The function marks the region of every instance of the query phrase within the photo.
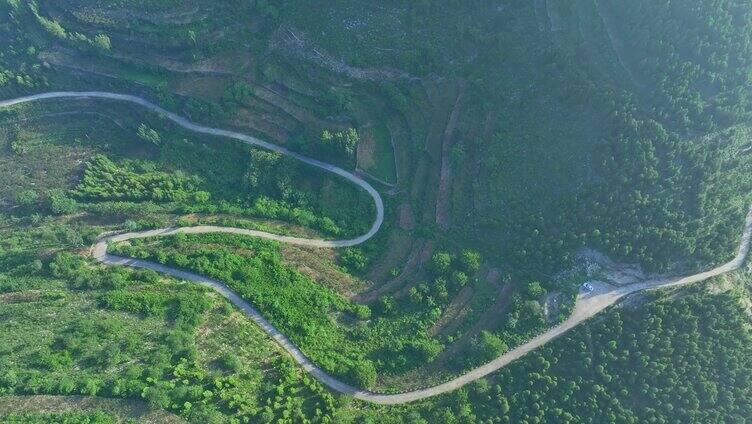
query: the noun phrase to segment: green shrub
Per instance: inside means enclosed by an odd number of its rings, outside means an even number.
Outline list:
[[[474,274],[479,270],[481,262],[481,257],[479,253],[475,251],[471,250],[463,250],[459,256],[459,261],[461,269],[465,272],[469,274]]]
[[[532,299],[537,299],[545,295],[547,292],[540,282],[536,281],[530,281],[525,287],[524,292],[527,298]]]
[[[242,363],[238,357],[238,356],[233,353],[226,353],[221,357],[219,361],[221,366],[227,370],[234,372],[240,371],[242,367]]]
[[[29,207],[35,205],[39,199],[39,195],[34,189],[30,189],[19,192],[16,197],[16,201],[20,206],[25,207]]]
[[[451,267],[453,260],[453,258],[451,254],[447,252],[436,252],[432,257],[430,265],[432,271],[437,274],[445,274]]]
[[[138,137],[145,141],[154,145],[160,145],[161,141],[161,137],[159,133],[154,129],[149,127],[145,124],[141,123],[137,129],[137,133]]]
[[[93,45],[98,48],[104,51],[108,51],[111,50],[111,43],[110,38],[105,34],[101,33],[96,35],[93,41]]]
[[[491,360],[506,352],[509,349],[505,341],[498,336],[488,331],[482,331],[479,336],[475,337],[472,343],[473,357],[470,359],[476,359],[482,362],[486,362]]]
[[[469,280],[469,278],[464,272],[460,271],[454,271],[451,276],[451,280],[453,284],[454,284],[458,287],[461,288],[466,286]]]
[[[47,193],[48,201],[48,206],[51,212],[56,215],[64,215],[73,213],[77,207],[77,202],[73,199],[69,198],[62,190],[52,190]]]
[[[356,305],[355,307],[355,311],[356,317],[360,320],[367,320],[371,318],[372,312],[370,308],[366,305]]]
[[[349,269],[356,272],[361,271],[366,267],[368,261],[367,258],[361,249],[357,248],[345,248],[342,252],[340,259],[343,264]]]
[[[375,384],[377,376],[376,369],[372,361],[363,359],[356,362],[351,366],[350,373],[350,377],[359,387],[366,388],[370,388]]]
[[[352,128],[347,129],[349,130],[332,133],[326,130],[321,134],[321,140],[325,151],[347,158],[354,158],[359,141],[359,136],[356,130]]]

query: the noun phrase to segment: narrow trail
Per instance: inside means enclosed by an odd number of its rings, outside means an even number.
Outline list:
[[[172,228],[117,234],[104,234],[92,248],[92,257],[105,264],[149,269],[183,279],[192,281],[214,289],[243,311],[292,356],[303,369],[332,390],[369,402],[388,405],[408,403],[453,391],[502,368],[579,325],[628,295],[644,290],[678,286],[695,283],[739,269],[744,263],[749,251],[752,232],[752,206],[747,216],[737,254],[731,261],[708,271],[682,277],[658,277],[630,285],[617,287],[603,283],[595,283],[593,292],[579,294],[573,314],[565,321],[512,350],[485,364],[442,384],[424,389],[395,394],[380,394],[356,388],[328,374],[312,362],[283,334],[266,320],[253,306],[220,282],[194,273],[142,260],[120,257],[106,253],[108,244],[141,238],[173,235],[178,233],[195,234],[222,232],[260,237],[303,246],[332,248],[358,245],[368,240],[377,232],[383,221],[384,210],[382,198],[371,185],[353,174],[338,167],[298,154],[287,149],[240,133],[198,125],[139,97],[105,92],[53,92],[0,101],[0,108],[46,99],[65,98],[96,98],[123,101],[140,105],[169,119],[187,129],[201,133],[227,137],[278,152],[341,176],[356,184],[368,192],[374,200],[378,212],[374,222],[367,234],[348,240],[331,240],[309,239],[285,236],[253,230],[225,227],[207,226]]]

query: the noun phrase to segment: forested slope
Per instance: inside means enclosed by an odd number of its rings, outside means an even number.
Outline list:
[[[474,93],[494,105],[487,114],[496,117],[495,135],[473,148],[487,178],[473,193],[479,200],[486,196],[478,190],[488,191],[487,200],[457,211],[477,214],[478,221],[462,221],[468,225],[479,223],[483,231],[496,231],[510,242],[509,251],[524,264],[534,251],[543,262],[557,261],[582,245],[597,246],[618,257],[638,261],[654,269],[720,261],[731,254],[733,235],[728,229],[742,221],[750,187],[745,172],[747,139],[733,137],[725,129],[735,125],[747,126],[748,109],[746,105],[748,65],[744,59],[723,59],[731,50],[743,57],[743,47],[748,45],[749,21],[738,17],[729,22],[737,9],[729,4],[701,2],[671,2],[671,10],[693,11],[676,17],[652,10],[654,2],[618,2],[627,12],[609,11],[634,33],[607,27],[612,19],[602,19],[606,4],[583,2],[547,2],[563,19],[562,31],[544,31],[538,40],[519,27],[496,36],[497,49],[489,49],[483,66],[472,67],[477,80],[485,83]],[[711,185],[716,168],[739,183],[723,195],[696,188]],[[496,78],[499,69],[520,67],[533,70],[509,83],[509,78]],[[627,57],[619,57],[620,51],[612,36],[630,43]],[[625,72],[619,73],[619,61],[624,63],[640,82],[631,85]],[[522,21],[523,8],[509,7],[504,11]],[[715,233],[724,234],[725,242],[710,236]],[[716,81],[712,91],[705,82]],[[634,25],[630,16],[640,16]],[[734,157],[734,165],[723,158]],[[735,65],[720,66],[724,60]],[[670,30],[681,25],[682,31]],[[637,40],[650,40],[648,45]]]
[[[4,89],[7,93],[70,84],[34,61],[37,56],[55,71],[90,72],[98,85],[128,80],[143,89],[155,88],[163,102],[198,120],[219,119],[257,131],[312,155],[352,164],[354,148],[314,140],[328,126],[355,123],[367,134],[368,152],[379,157],[362,163],[389,164],[387,147],[377,144],[390,137],[403,189],[410,189],[394,203],[408,203],[421,229],[434,232],[439,209],[453,238],[487,251],[489,257],[524,274],[541,267],[551,271],[563,268],[578,249],[588,245],[657,270],[696,267],[727,258],[734,243],[730,230],[741,222],[750,187],[743,177],[746,155],[733,164],[694,148],[715,133],[721,157],[745,151],[744,142],[721,142],[730,127],[747,125],[750,29],[747,7],[733,2],[617,2],[580,0],[539,4],[476,1],[454,5],[457,14],[429,1],[409,4],[393,1],[382,7],[334,2],[314,18],[309,1],[291,1],[279,6],[263,2],[231,7],[254,23],[248,29],[221,13],[197,27],[186,24],[212,14],[205,3],[169,15],[167,4],[150,4],[156,18],[150,20],[128,9],[129,5],[92,7],[77,3],[12,3],[8,31],[31,20],[38,26],[14,35],[19,42],[5,58]],[[722,169],[740,182],[726,194],[696,191],[696,185],[709,185],[712,177],[700,168]],[[128,30],[123,27],[125,15],[137,20]],[[710,235],[720,233],[727,242],[715,248],[719,240]],[[453,106],[456,122],[445,128]],[[134,33],[142,37],[141,45],[130,43]],[[306,72],[314,81],[300,81]],[[433,92],[445,91],[446,100]]]
[[[416,1],[212,0],[0,0],[0,99],[53,90],[105,90],[139,95],[197,122],[247,133],[363,175],[379,189],[386,203],[386,222],[377,236],[365,245],[343,250],[310,251],[229,237],[166,238],[117,247],[120,252],[213,275],[244,294],[326,369],[360,385],[395,391],[430,385],[518,345],[566,316],[573,294],[586,277],[575,258],[583,248],[596,248],[616,260],[638,263],[649,271],[685,274],[723,262],[732,257],[751,198],[750,85],[751,5],[729,0]],[[309,422],[732,422],[750,416],[748,319],[744,310],[746,293],[691,291],[638,299],[469,388],[414,405],[383,409],[334,396],[286,362],[271,342],[211,294],[147,274],[101,269],[81,260],[97,233],[205,223],[336,239],[363,232],[373,210],[354,189],[273,154],[183,132],[163,120],[117,104],[73,101],[39,103],[0,114],[0,325],[8,329],[0,353],[2,393],[92,394],[142,399],[194,421]],[[565,304],[551,314],[552,300]]]
[[[448,8],[429,2],[412,3],[390,2],[388,7],[332,5],[316,20],[303,12],[310,3],[288,2],[291,19],[322,45],[339,53],[353,65],[366,67],[386,64],[420,76],[434,73],[468,83],[452,150],[453,179],[450,200],[455,238],[470,234],[468,242],[478,242],[518,268],[559,268],[582,246],[596,247],[625,260],[638,261],[652,269],[677,269],[721,261],[732,254],[734,236],[730,229],[741,224],[751,188],[745,174],[747,140],[730,136],[729,127],[748,125],[750,25],[748,6],[731,1],[623,2],[581,0],[572,2],[466,2],[454,4],[450,20]],[[737,181],[725,194],[696,188],[714,185],[715,168]],[[722,158],[738,155],[733,164]]]
[[[752,344],[748,314],[743,303],[743,289],[739,285],[729,292],[709,294],[705,285],[660,299],[662,294],[652,294],[634,299],[629,306],[612,308],[590,325],[576,330],[505,369],[477,382],[473,386],[434,400],[389,410],[390,419],[384,418],[384,411],[369,412],[372,422],[522,423],[548,422],[577,423],[621,422],[626,423],[661,422],[713,423],[742,422],[751,414],[752,366],[750,359]],[[342,411],[344,422],[358,422],[353,416]]]
[[[710,131],[750,119],[749,113],[750,53],[752,37],[749,6],[742,2],[685,0],[677,2],[661,1],[657,2],[645,1],[623,2],[602,0],[602,12],[619,16],[613,23],[628,49],[625,61],[631,63],[637,73],[637,77],[656,90],[651,90],[655,111],[661,119],[680,129],[687,131]]]

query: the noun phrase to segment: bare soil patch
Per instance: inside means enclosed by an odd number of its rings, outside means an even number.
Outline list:
[[[421,268],[426,261],[430,258],[434,248],[434,242],[422,239],[418,239],[413,242],[408,259],[403,268],[399,276],[371,291],[357,295],[356,299],[361,302],[369,302],[375,300],[381,295],[397,291],[399,293],[411,287],[416,281]],[[384,264],[398,263],[404,258],[404,254],[392,254],[392,249],[387,256],[388,262],[384,260]],[[383,266],[383,270],[389,272],[389,265]],[[405,285],[412,277],[412,283]],[[397,258],[397,262],[393,262],[392,258]]]
[[[34,302],[39,301],[42,297],[42,293],[38,291],[28,291],[24,292],[16,292],[0,294],[0,303],[21,303]]]
[[[596,278],[610,284],[617,286],[622,286],[637,283],[646,279],[647,275],[639,264],[630,264],[620,263],[612,260],[605,255],[593,249],[584,249],[578,253],[578,257],[585,261],[585,266],[589,277]]]
[[[457,330],[468,312],[466,307],[468,303],[472,298],[473,294],[473,289],[469,286],[465,286],[452,301],[442,315],[438,322],[428,330],[428,334],[432,337],[443,334],[450,334]]]
[[[350,298],[354,297],[356,293],[364,290],[368,288],[371,284],[338,269],[334,264],[335,258],[335,253],[330,249],[313,249],[284,244],[281,246],[284,262],[293,266],[301,273],[311,278],[316,282],[332,289],[343,296]]]
[[[13,413],[33,412],[44,413],[58,413],[72,411],[103,411],[115,415],[121,423],[129,419],[141,423],[169,424],[176,423],[184,423],[185,421],[175,415],[162,410],[153,410],[144,402],[132,400],[124,400],[87,396],[63,396],[34,395],[30,396],[0,396],[0,417]]]
[[[454,134],[458,121],[462,103],[465,92],[465,85],[462,84],[451,112],[450,117],[443,135],[442,142],[441,165],[439,186],[436,203],[436,222],[439,227],[444,230],[448,229],[450,224],[449,220],[448,203],[452,175],[451,158],[451,152],[454,141]]]
[[[414,223],[412,205],[409,203],[404,203],[398,206],[397,215],[398,217],[397,224],[401,229],[406,230],[410,230],[414,228]]]
[[[371,127],[362,126],[360,129],[360,139],[357,150],[357,166],[364,170],[372,169],[376,166],[375,157],[375,141],[373,138]]]

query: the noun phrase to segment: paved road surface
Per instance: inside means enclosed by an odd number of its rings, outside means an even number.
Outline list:
[[[170,228],[149,231],[104,235],[92,248],[92,256],[101,263],[149,269],[208,286],[220,293],[242,310],[281,346],[311,375],[334,391],[351,395],[360,400],[381,404],[400,404],[427,398],[452,391],[498,370],[548,342],[560,336],[630,294],[644,290],[684,285],[699,282],[737,269],[742,266],[749,252],[752,229],[752,207],[747,215],[739,248],[736,256],[730,262],[708,271],[684,277],[663,277],[621,287],[616,287],[603,283],[596,283],[594,292],[579,294],[573,314],[561,324],[491,361],[445,383],[425,389],[396,394],[380,394],[358,389],[328,374],[314,364],[283,334],[272,325],[251,305],[221,282],[193,273],[150,262],[107,254],[107,244],[131,239],[187,233],[191,234],[221,232],[261,237],[287,243],[317,247],[345,247],[360,244],[372,237],[378,230],[383,220],[383,202],[377,191],[365,181],[342,169],[298,154],[283,148],[240,133],[201,126],[138,97],[104,92],[54,92],[19,98],[0,102],[0,108],[38,100],[56,98],[100,98],[124,101],[137,104],[164,115],[169,119],[188,129],[203,133],[228,137],[279,152],[344,177],[366,190],[373,198],[377,208],[377,216],[371,228],[366,234],[353,239],[332,241],[283,236],[254,230],[209,226]]]
[[[426,398],[455,390],[502,368],[548,342],[562,335],[615,303],[626,296],[642,290],[681,286],[703,281],[736,270],[742,266],[749,252],[752,229],[752,208],[749,210],[737,254],[730,262],[708,271],[683,277],[663,277],[621,287],[616,287],[605,283],[593,282],[594,290],[590,293],[580,293],[573,314],[561,324],[539,335],[526,343],[487,363],[443,384],[421,390],[391,395],[385,395],[362,392],[355,394],[357,398],[381,404],[399,404]]]
[[[288,237],[257,231],[230,231],[237,233],[278,240],[287,243],[315,247],[345,247],[358,245],[368,240],[376,234],[383,222],[384,214],[383,200],[378,192],[365,180],[339,167],[300,154],[275,144],[269,143],[248,135],[232,131],[202,126],[137,96],[106,92],[49,92],[12,99],[0,101],[0,108],[5,108],[16,105],[50,99],[70,98],[105,99],[126,102],[138,105],[163,116],[186,129],[200,133],[231,138],[252,145],[275,151],[342,177],[364,189],[372,198],[376,207],[376,217],[368,232],[354,239],[333,241]]]

